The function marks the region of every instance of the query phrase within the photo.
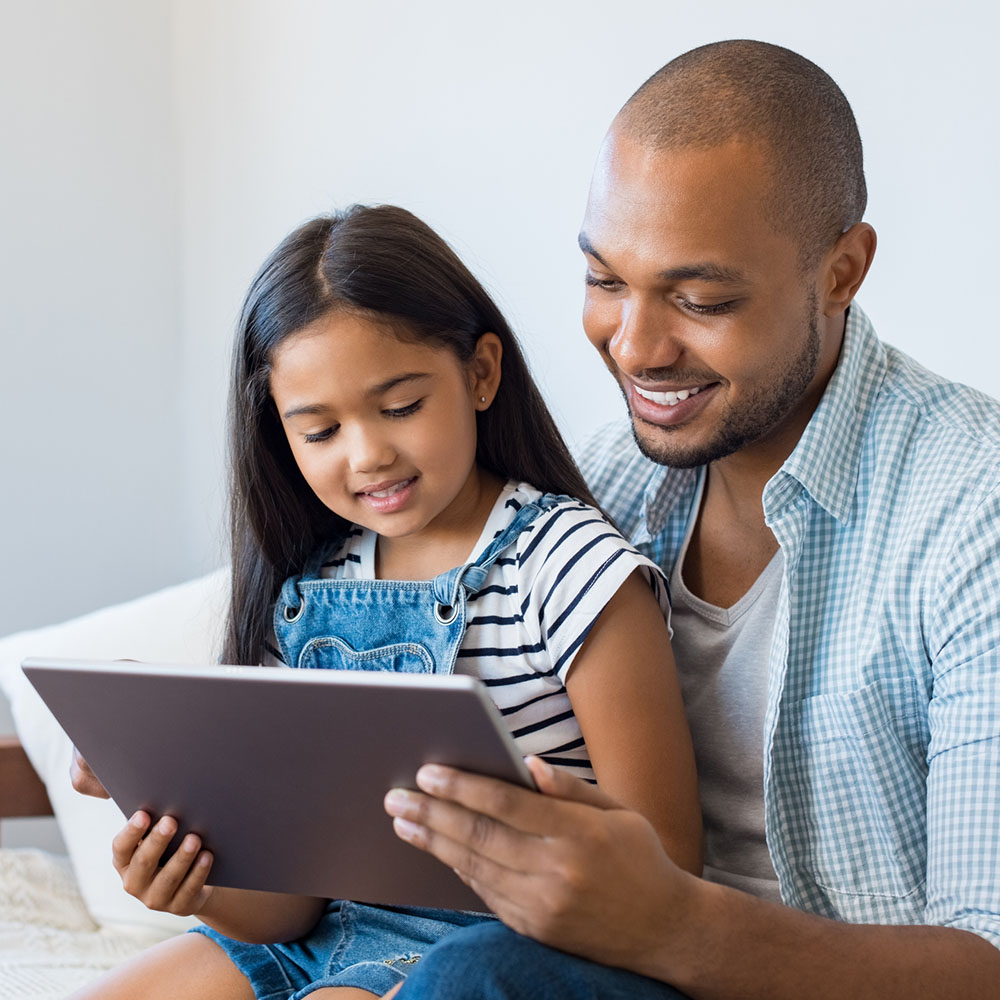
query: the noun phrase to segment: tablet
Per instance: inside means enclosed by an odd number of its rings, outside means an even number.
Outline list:
[[[415,772],[423,763],[442,763],[532,787],[532,780],[496,708],[480,680],[462,675],[440,676],[272,667],[193,666],[32,658],[22,662],[23,671],[126,816],[141,808],[156,818],[167,813],[181,822],[175,845],[185,831],[197,832],[216,858],[208,881],[215,885],[349,899],[374,903],[484,910],[484,903],[446,865],[397,838],[381,801],[390,787],[414,787]]]

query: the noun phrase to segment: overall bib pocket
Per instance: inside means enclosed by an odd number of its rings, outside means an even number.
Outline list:
[[[306,668],[381,671],[388,671],[400,673],[433,673],[434,662],[431,654],[424,645],[414,642],[395,643],[370,649],[355,650],[348,643],[336,636],[318,636],[308,641],[302,649],[295,667]]]

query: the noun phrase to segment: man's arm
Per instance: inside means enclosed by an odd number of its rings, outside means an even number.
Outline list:
[[[502,920],[518,932],[595,961],[625,968],[669,983],[697,1000],[798,1000],[803,997],[862,1000],[931,1000],[995,1000],[1000,982],[1000,951],[975,933],[947,927],[850,925],[818,917],[703,881],[681,870],[668,858],[651,826],[640,815],[623,809],[600,792],[532,758],[530,767],[542,794],[436,766],[421,768],[417,781],[424,794],[394,789],[385,802],[399,835],[457,870]]]

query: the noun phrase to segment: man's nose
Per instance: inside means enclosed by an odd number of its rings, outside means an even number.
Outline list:
[[[643,299],[636,296],[622,303],[617,327],[608,344],[608,350],[619,369],[628,374],[637,375],[643,372],[677,366],[684,347],[676,335],[669,308],[666,304]]]
[[[372,472],[390,466],[396,458],[396,452],[387,436],[374,427],[357,427],[351,432],[349,458],[351,470],[356,473]]]

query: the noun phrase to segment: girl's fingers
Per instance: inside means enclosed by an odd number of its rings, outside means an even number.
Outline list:
[[[174,910],[175,898],[195,862],[201,849],[201,839],[193,834],[187,834],[172,856],[157,870],[153,874],[140,898],[148,908],[161,910]]]
[[[213,857],[209,851],[198,850],[186,874],[174,893],[169,907],[172,912],[182,915],[187,915],[199,912],[211,891],[205,884],[212,867]]]
[[[113,862],[121,877],[125,890],[152,909],[179,912],[196,904],[211,866],[211,854],[201,850],[201,839],[195,834],[186,835],[174,853],[163,862],[163,856],[177,830],[177,822],[171,817],[163,817],[151,827],[149,815],[138,811],[114,839],[112,847]]]
[[[123,829],[112,840],[112,857],[113,865],[120,875],[124,874],[130,863],[134,854],[149,826],[150,820],[148,815],[141,811],[134,814]]]

